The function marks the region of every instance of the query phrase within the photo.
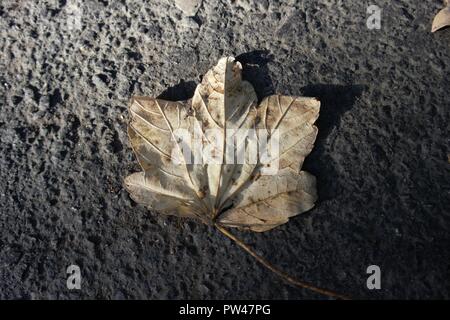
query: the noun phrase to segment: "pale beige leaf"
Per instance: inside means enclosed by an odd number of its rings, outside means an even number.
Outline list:
[[[159,212],[200,219],[204,222],[257,231],[265,231],[287,222],[289,218],[312,208],[317,198],[315,177],[300,170],[306,156],[311,152],[318,131],[314,124],[319,114],[320,102],[314,98],[275,95],[265,98],[258,106],[256,95],[252,85],[241,78],[242,66],[231,57],[219,59],[218,64],[206,73],[201,83],[197,87],[191,101],[172,102],[146,97],[134,97],[130,108],[131,118],[128,131],[131,144],[143,171],[131,175],[125,179],[125,186],[135,201]],[[279,137],[279,155],[264,164],[260,154],[255,162],[245,153],[245,163],[229,162],[227,156],[232,151],[226,142],[230,137],[240,149],[250,144],[235,134],[237,129],[247,133],[255,130],[259,144],[267,137],[267,145],[277,142]],[[195,151],[196,141],[207,145],[213,141],[217,142],[208,152],[217,162],[193,163],[192,158],[185,155],[184,150]],[[200,133],[187,143],[176,137],[179,129]],[[267,168],[279,168],[275,175],[265,175]],[[202,161],[206,155],[203,149]],[[214,130],[214,135],[209,134]]]
[[[280,148],[279,153],[280,169],[290,167],[294,170],[299,171],[305,158],[311,151],[318,132],[317,127],[313,125],[319,115],[320,107],[320,103],[316,98],[294,97],[276,95],[265,98],[261,104],[261,116],[264,121],[261,125],[268,130],[278,129],[280,134]]]
[[[316,180],[312,175],[304,171],[297,173],[289,167],[279,171],[277,176],[261,176],[250,183],[234,198],[230,204],[232,207],[221,215],[219,222],[225,226],[238,227],[255,231],[267,231],[279,225],[287,222],[289,218],[303,212],[310,210],[317,199],[316,188]]]
[[[435,17],[432,24],[432,32],[435,32],[446,27],[450,27],[450,1],[446,0],[446,3],[447,7],[446,7],[438,12],[438,13]]]
[[[130,106],[131,120],[128,127],[128,133],[131,144],[141,166],[145,172],[157,168],[167,173],[184,179],[186,185],[190,187],[192,192],[201,198],[203,193],[201,187],[207,185],[207,180],[205,169],[201,166],[196,166],[189,163],[185,158],[174,131],[178,129],[184,129],[188,131],[192,131],[196,122],[189,114],[189,108],[186,103],[173,102],[144,97],[134,97]]]
[[[211,129],[218,129],[219,135],[217,139],[221,142],[217,151],[217,157],[223,160],[221,164],[205,164],[208,180],[208,190],[205,201],[213,211],[217,210],[221,196],[219,189],[225,190],[230,181],[229,177],[234,167],[225,164],[224,158],[227,151],[225,142],[226,130],[240,128],[249,128],[254,126],[254,119],[256,115],[255,107],[257,100],[256,94],[250,83],[241,80],[241,65],[235,62],[233,57],[221,58],[216,66],[207,72],[203,79],[201,84],[197,86],[192,101],[192,106],[195,111],[195,117],[202,125],[204,131]],[[223,172],[227,173],[224,178]]]
[[[152,176],[150,172],[139,172],[131,175],[126,178],[124,183],[132,198],[137,202],[150,208],[165,214],[172,214],[189,217],[194,217],[198,214],[200,209],[194,198],[190,195],[193,193],[188,190],[183,190],[183,184],[177,185],[176,179],[169,182],[169,180],[161,176]]]

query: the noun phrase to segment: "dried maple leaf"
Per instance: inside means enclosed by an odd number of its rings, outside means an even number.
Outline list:
[[[318,129],[313,125],[319,114],[319,101],[314,98],[305,98],[276,95],[265,98],[258,107],[256,93],[250,83],[241,80],[241,65],[232,58],[223,58],[206,74],[190,101],[174,102],[145,97],[134,97],[130,109],[132,118],[128,128],[129,138],[143,171],[129,176],[125,179],[125,186],[135,201],[162,213],[202,219],[205,223],[216,223],[223,226],[246,228],[255,231],[265,231],[287,222],[289,218],[312,208],[317,197],[314,176],[299,170],[305,157],[311,152]],[[176,131],[182,129],[193,133],[197,125],[203,134],[208,130],[217,130],[220,142],[216,150],[219,158],[225,157],[227,144],[223,142],[229,129],[266,129],[269,133],[278,128],[279,142],[278,175],[262,175],[261,170],[271,164],[253,163],[216,163],[196,164],[186,160],[181,152],[186,142],[177,139]]]
[[[320,102],[314,98],[274,95],[267,97],[258,105],[255,91],[250,83],[241,79],[242,65],[231,57],[221,58],[215,67],[208,71],[196,89],[193,98],[186,101],[175,102],[146,97],[133,97],[130,109],[131,119],[128,128],[129,139],[143,171],[132,174],[125,179],[125,187],[135,201],[161,213],[197,219],[215,226],[224,234],[233,240],[267,267],[292,283],[327,294],[333,294],[294,280],[272,266],[223,227],[235,227],[260,232],[269,230],[287,222],[289,218],[312,208],[317,198],[315,177],[300,169],[306,156],[311,152],[317,133],[315,122],[319,114]],[[265,140],[266,147],[277,141],[277,152],[264,162],[260,153],[255,161],[244,161],[240,163],[226,161],[230,148],[227,139],[239,132],[255,132],[256,144]],[[192,160],[192,154],[184,151],[196,151],[199,146],[207,145],[214,161],[198,163]],[[193,133],[194,138],[187,141],[179,137],[180,132]],[[267,175],[267,169],[276,167],[274,173]],[[236,146],[241,147],[247,145],[244,140]],[[213,137],[208,132],[214,132]]]
[[[435,17],[432,24],[432,32],[435,32],[446,27],[450,27],[450,0],[445,0],[444,3],[446,7],[438,12],[438,13]]]

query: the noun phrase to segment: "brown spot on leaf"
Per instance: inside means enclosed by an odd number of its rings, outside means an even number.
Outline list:
[[[208,186],[204,186],[199,189],[197,193],[199,198],[202,199],[206,197],[208,189]]]
[[[252,181],[256,181],[261,177],[261,173],[259,172],[255,173],[257,174],[252,174],[250,178]]]

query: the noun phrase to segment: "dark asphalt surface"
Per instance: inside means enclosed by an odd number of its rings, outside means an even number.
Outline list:
[[[408,298],[415,299],[450,298],[450,180],[449,147],[450,29],[430,34],[432,18],[441,7],[440,1],[354,1],[332,0],[304,1],[201,1],[196,16],[190,17],[169,1],[61,1],[1,0],[0,9],[0,299],[174,299],[325,299],[322,295],[290,287],[211,227],[172,217],[161,216],[134,204],[122,186],[123,177],[139,169],[126,135],[127,107],[131,95],[161,96],[172,100],[189,98],[201,76],[223,55],[234,55],[245,64],[244,76],[256,87],[259,99],[271,93],[317,96],[322,102],[317,143],[303,168],[317,176],[320,199],[314,209],[269,232],[261,234],[234,232],[277,266],[305,281],[357,298],[378,299]],[[66,268],[74,263],[81,268],[81,290],[66,289]],[[377,264],[381,269],[382,290],[368,291],[366,267]],[[380,31],[366,28],[368,4],[377,4],[382,10]]]

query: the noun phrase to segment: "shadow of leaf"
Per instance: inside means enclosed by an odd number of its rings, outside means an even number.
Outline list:
[[[315,175],[318,181],[319,202],[333,198],[340,189],[339,184],[338,175],[333,165],[333,161],[327,151],[327,137],[335,127],[339,125],[340,119],[344,113],[352,108],[355,102],[365,89],[364,85],[335,85],[319,84],[317,85],[310,85],[301,89],[301,95],[306,96],[315,97],[319,99],[321,104],[320,116],[316,123],[319,130],[317,139],[313,150],[310,155],[306,158],[302,169],[310,172]]]
[[[240,62],[243,66],[242,76],[244,80],[249,81],[253,86],[257,95],[259,102],[265,97],[271,95],[275,92],[272,80],[269,74],[267,64],[273,61],[273,57],[268,50],[256,50],[247,53],[241,54],[236,57],[236,60]]]
[[[182,101],[190,99],[194,95],[195,89],[197,84],[193,81],[186,81],[182,80],[177,84],[164,90],[161,94],[157,96],[157,98],[170,101]]]

